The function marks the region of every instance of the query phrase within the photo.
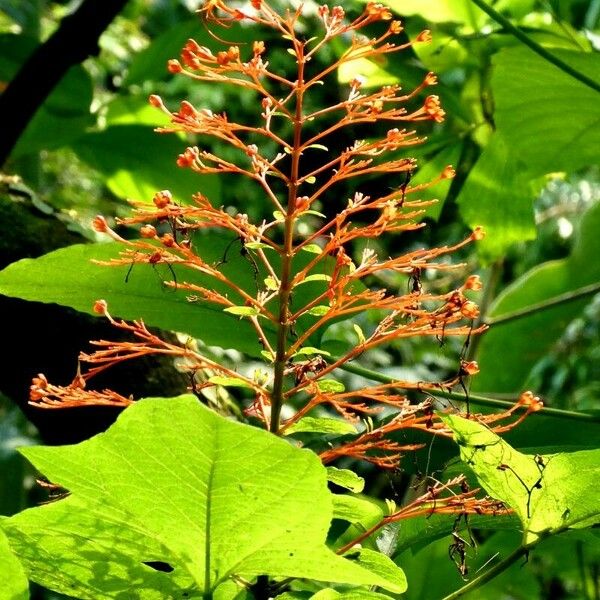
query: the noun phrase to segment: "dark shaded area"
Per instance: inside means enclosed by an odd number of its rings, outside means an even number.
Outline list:
[[[174,569],[174,567],[168,563],[161,561],[146,561],[148,562],[143,562],[143,564],[157,571],[167,573],[171,573]]]
[[[50,38],[36,49],[0,96],[0,114],[4,116],[0,141],[0,165],[4,164],[27,125],[37,110],[70,68],[99,53],[98,41],[101,34],[126,4],[128,0],[104,0],[100,3],[93,0],[86,0],[71,14],[62,20],[59,27]]]

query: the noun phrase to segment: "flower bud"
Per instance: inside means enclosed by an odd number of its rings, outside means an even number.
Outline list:
[[[470,301],[465,301],[461,307],[460,311],[463,316],[470,319],[474,319],[478,317],[480,313],[479,308],[474,302]]]
[[[480,277],[477,275],[473,275],[468,277],[463,288],[475,291],[480,291],[483,286]]]
[[[95,231],[99,233],[106,233],[109,229],[106,219],[103,216],[99,215],[94,218],[92,222],[92,226]]]
[[[484,239],[485,237],[485,233],[484,229],[480,226],[476,226],[471,234],[471,238],[475,241],[480,241]]]
[[[155,194],[153,198],[153,202],[157,208],[161,209],[164,208],[172,202],[172,196],[169,190],[163,190]]]
[[[102,299],[98,299],[100,300],[96,300],[93,306],[93,312],[100,315],[105,315],[107,311],[107,302]]]
[[[147,225],[142,226],[140,230],[140,234],[142,238],[154,238],[156,235],[156,231],[155,227],[149,224],[145,224]]]

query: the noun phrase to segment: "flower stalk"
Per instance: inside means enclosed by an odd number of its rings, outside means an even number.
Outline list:
[[[328,106],[312,107],[312,89],[327,82],[340,67],[360,58],[377,59],[431,40],[429,31],[423,31],[411,42],[396,43],[403,27],[381,3],[367,2],[361,15],[350,21],[342,7],[319,6],[317,17],[321,30],[309,40],[297,33],[303,17],[303,4],[279,14],[268,0],[254,0],[248,10],[231,6],[224,0],[210,0],[201,11],[210,22],[227,27],[244,20],[266,28],[286,44],[294,62],[292,78],[271,69],[267,44],[259,39],[250,46],[233,44],[216,52],[189,39],[177,60],[169,60],[168,71],[198,81],[244,88],[257,95],[258,124],[239,123],[183,100],[177,110],[170,110],[159,96],[151,95],[150,104],[167,114],[171,124],[158,130],[163,133],[178,132],[215,140],[231,149],[226,158],[216,150],[199,146],[187,146],[177,158],[178,166],[202,174],[232,174],[261,189],[274,218],[253,223],[246,214],[217,207],[200,192],[189,205],[177,202],[167,190],[156,193],[151,204],[135,202],[132,216],[120,220],[120,224],[139,227],[139,239],[129,240],[118,235],[101,216],[95,219],[93,227],[124,246],[123,253],[106,265],[164,265],[174,277],[164,283],[192,302],[210,304],[235,318],[247,319],[256,334],[267,369],[250,376],[207,357],[190,343],[180,346],[162,341],[140,321],[129,324],[112,318],[105,303],[97,302],[95,310],[135,337],[132,342],[96,342],[97,352],[81,355],[81,363],[90,367],[65,389],[49,385],[41,375],[33,384],[31,401],[42,406],[74,406],[97,402],[126,404],[130,400],[84,391],[87,379],[114,364],[156,352],[178,358],[193,376],[204,374],[197,386],[230,385],[245,393],[246,413],[276,435],[289,434],[290,428],[327,407],[345,420],[364,423],[356,437],[322,449],[320,456],[324,463],[350,457],[388,468],[397,467],[404,453],[416,450],[420,444],[398,444],[389,436],[400,430],[416,429],[435,435],[451,435],[433,409],[431,394],[449,392],[479,371],[475,362],[461,359],[456,377],[441,383],[393,380],[348,391],[335,377],[341,368],[351,370],[364,353],[397,340],[415,337],[469,337],[483,332],[487,326],[474,326],[480,311],[469,294],[482,288],[478,277],[472,276],[446,293],[432,293],[419,279],[424,272],[450,272],[464,266],[447,262],[447,257],[484,236],[479,227],[458,243],[437,248],[417,249],[400,256],[382,257],[368,247],[356,258],[355,240],[373,240],[386,234],[409,233],[422,229],[421,215],[432,201],[419,198],[423,190],[455,175],[450,165],[429,183],[410,185],[417,161],[405,154],[427,139],[416,130],[424,122],[442,123],[445,116],[438,97],[427,92],[438,80],[431,72],[411,92],[393,84],[374,91],[358,77],[350,81],[344,97]],[[353,320],[358,342],[337,359],[315,346],[328,326]],[[534,396],[497,415],[466,414],[502,432],[542,406]],[[254,273],[254,288],[226,275],[222,267],[232,243],[239,243]],[[222,261],[210,262],[197,249],[193,241],[206,230],[217,231],[229,241]],[[393,189],[372,186],[370,193],[355,191],[340,205],[340,185],[383,176],[393,182]],[[346,41],[350,47],[328,65],[319,66],[319,52],[336,37]],[[409,281],[409,291],[370,286],[391,273]],[[327,145],[342,133],[354,140],[332,157]],[[376,325],[365,333],[354,320],[365,314],[377,317]],[[388,419],[372,427],[367,419],[385,408],[396,412]],[[328,151],[322,162],[308,161],[307,155],[317,150]],[[411,405],[404,392],[426,395]],[[330,220],[316,210],[318,202],[334,215]],[[355,137],[368,126],[369,139]]]

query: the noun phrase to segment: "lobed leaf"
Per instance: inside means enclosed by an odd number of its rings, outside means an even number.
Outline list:
[[[170,399],[144,399],[125,410],[110,430],[78,445],[58,447],[30,447],[21,451],[44,475],[72,492],[69,497],[19,514],[3,522],[14,552],[23,561],[31,578],[56,591],[84,598],[182,598],[207,597],[220,585],[236,577],[252,578],[263,573],[275,577],[296,577],[361,585],[380,585],[387,589],[397,584],[333,553],[324,544],[332,514],[331,496],[326,487],[326,471],[312,452],[298,449],[267,432],[224,419],[203,406],[193,395]]]

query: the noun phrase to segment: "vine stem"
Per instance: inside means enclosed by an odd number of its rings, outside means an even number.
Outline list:
[[[546,416],[574,420],[593,422],[600,422],[600,415],[565,410],[548,407],[542,407],[539,412]],[[362,376],[373,381],[377,381],[383,383],[393,383],[398,381],[395,378],[361,366],[346,363],[338,368],[351,373]],[[477,395],[469,394],[469,402],[476,405],[486,406],[494,408],[507,409],[514,406],[514,402],[508,401]],[[441,389],[439,390],[428,390],[429,394],[453,400],[462,401],[466,401],[464,394]],[[336,357],[332,357],[327,360],[333,361],[337,361]],[[401,383],[397,387],[402,388]]]
[[[514,311],[500,315],[496,317],[485,318],[483,322],[491,326],[495,326],[516,320],[537,312],[563,304],[569,303],[600,292],[600,283],[594,283],[559,295]]]
[[[590,78],[586,75],[578,71],[534,41],[520,29],[511,23],[512,22],[486,3],[484,0],[470,0],[495,21],[501,25],[515,37],[537,54],[569,75],[595,91],[600,93],[600,83]]]
[[[269,430],[274,433],[279,432],[282,406],[284,402],[283,384],[287,352],[287,340],[290,327],[290,312],[289,308],[291,292],[291,265],[294,254],[293,237],[299,182],[299,164],[302,151],[303,103],[303,97],[305,89],[304,76],[304,67],[305,61],[303,44],[294,39],[294,47],[298,64],[298,78],[296,84],[296,108],[293,120],[294,126],[294,137],[291,152],[291,166],[288,187],[288,199],[284,225],[284,237],[279,296],[279,309],[276,352],[274,364],[274,380],[271,401],[271,412]]]
[[[528,554],[532,547],[531,544],[519,547],[504,559],[482,574],[454,592],[444,597],[442,600],[454,600],[470,592],[479,588],[489,581],[493,579],[515,563],[519,559]]]
[[[546,530],[538,534],[538,536],[534,541],[521,545],[505,558],[488,570],[454,592],[441,599],[444,600],[454,600],[462,596],[479,588],[499,575],[514,564],[518,560],[522,557],[526,557],[526,562],[530,552],[543,541],[550,537],[554,537],[568,531],[570,526],[562,526],[552,530]]]

